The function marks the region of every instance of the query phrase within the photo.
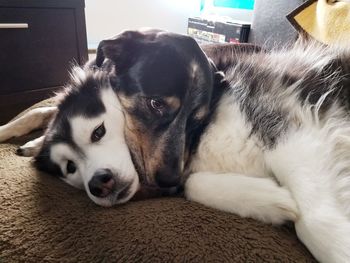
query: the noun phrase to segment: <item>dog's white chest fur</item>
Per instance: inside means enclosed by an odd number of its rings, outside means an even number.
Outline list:
[[[198,148],[197,153],[193,156],[193,160],[191,164],[191,172],[209,171],[218,173],[233,172],[247,175],[258,176],[267,176],[267,171],[264,162],[262,144],[255,136],[251,134],[251,128],[244,118],[239,106],[232,97],[228,96],[222,99],[218,107],[217,114],[208,128],[202,136]]]

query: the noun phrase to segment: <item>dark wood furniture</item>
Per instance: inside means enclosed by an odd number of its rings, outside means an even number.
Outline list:
[[[50,96],[66,82],[69,76],[69,69],[73,62],[82,64],[87,61],[88,55],[84,7],[84,0],[0,0],[0,124],[6,122],[27,107],[41,100]]]

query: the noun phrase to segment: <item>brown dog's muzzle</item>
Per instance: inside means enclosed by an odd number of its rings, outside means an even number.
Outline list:
[[[181,176],[183,168],[182,162],[184,154],[184,142],[183,144],[184,138],[178,138],[185,132],[178,132],[179,127],[176,122],[169,126],[165,132],[163,132],[157,136],[153,133],[149,132],[141,123],[126,114],[126,122],[125,137],[135,165],[140,177],[141,182],[150,185],[165,188],[178,186],[181,182]]]

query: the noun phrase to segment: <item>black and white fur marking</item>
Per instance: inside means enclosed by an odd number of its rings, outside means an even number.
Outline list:
[[[293,49],[267,53],[256,53],[237,61],[225,74],[229,89],[220,101],[214,117],[201,137],[199,145],[189,167],[191,174],[186,184],[186,196],[191,200],[222,210],[259,218],[265,222],[280,218],[271,211],[264,201],[272,200],[276,202],[274,207],[282,207],[276,203],[284,199],[276,193],[285,188],[296,202],[298,212],[295,222],[297,234],[318,260],[322,262],[350,262],[350,124],[348,108],[349,104],[350,50],[332,47],[322,47],[316,44],[310,44],[306,47],[296,45]]]
[[[77,188],[84,189],[92,200],[99,205],[108,206],[126,202],[133,197],[139,187],[139,180],[123,135],[124,129],[124,118],[118,98],[110,85],[108,76],[109,72],[104,70],[95,70],[88,67],[84,69],[77,67],[72,70],[72,79],[62,93],[58,95],[58,107],[44,107],[32,110],[20,118],[0,128],[0,138],[7,138],[19,136],[27,133],[34,129],[39,128],[47,124],[47,119],[51,117],[51,122],[46,131],[45,135],[27,143],[18,149],[18,153],[27,156],[35,156],[35,164],[38,169],[57,176],[64,181]],[[94,131],[103,124],[104,132],[103,137],[97,141],[92,138]]]

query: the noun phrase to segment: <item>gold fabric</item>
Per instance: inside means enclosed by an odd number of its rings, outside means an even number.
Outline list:
[[[305,33],[315,39],[325,44],[342,43],[350,43],[350,0],[309,0],[295,10],[290,14],[288,16],[289,21],[294,25],[296,29]]]

